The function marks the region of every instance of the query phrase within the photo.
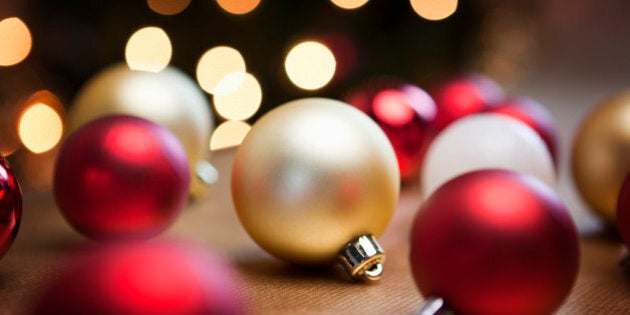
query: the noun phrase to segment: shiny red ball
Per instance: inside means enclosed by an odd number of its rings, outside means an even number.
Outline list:
[[[577,232],[571,217],[556,193],[541,181],[529,175],[506,170],[485,169],[464,174],[449,181],[434,192],[417,213],[411,234],[410,260],[416,285],[425,297],[433,296],[443,298],[457,314],[549,314],[559,307],[570,291],[576,279],[579,265],[579,246]]]
[[[242,302],[236,291],[236,275],[231,266],[222,259],[211,252],[192,246],[166,242],[133,242],[131,243],[100,245],[72,256],[68,265],[47,284],[32,311],[33,314],[239,314],[243,312]]]
[[[437,112],[433,124],[437,130],[442,130],[451,123],[463,117],[473,114],[479,113],[487,109],[495,106],[505,98],[504,93],[502,88],[494,81],[488,77],[478,74],[473,74],[456,77],[446,81],[433,90],[431,94],[433,97],[437,106]]]
[[[557,152],[559,131],[555,119],[549,110],[537,101],[528,98],[518,97],[505,100],[489,110],[489,112],[505,115],[516,119],[528,125],[540,135],[548,149],[556,166],[558,162],[558,156]]]
[[[21,221],[22,211],[22,195],[20,186],[16,178],[7,161],[4,157],[0,156],[0,259],[7,252],[13,243],[17,235]]]
[[[364,87],[350,93],[344,100],[364,112],[376,122],[387,136],[396,154],[401,178],[406,179],[417,177],[425,151],[434,133],[432,127],[429,122],[435,117],[436,109],[434,101],[426,92],[417,86],[405,83],[401,83],[383,79],[370,82]]]
[[[624,243],[625,244],[630,247],[630,176],[626,176],[624,181],[619,192],[616,211],[617,219],[617,229]]]
[[[190,178],[187,157],[183,147],[176,137],[167,129],[153,122],[141,118],[121,115],[114,115],[95,120],[83,126],[67,138],[61,147],[57,159],[54,172],[54,195],[61,212],[70,224],[81,233],[94,239],[143,238],[154,236],[167,228],[177,217],[187,202]]]

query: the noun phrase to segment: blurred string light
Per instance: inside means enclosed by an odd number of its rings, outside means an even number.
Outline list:
[[[21,115],[18,124],[18,131],[21,141],[27,149],[34,153],[43,153],[55,147],[60,141],[63,131],[63,126],[60,114],[47,104],[38,102],[27,106]]]
[[[331,0],[331,2],[341,8],[350,10],[359,8],[367,3],[370,0]]]
[[[335,56],[329,48],[323,44],[315,41],[304,41],[292,47],[286,57],[284,66],[287,74],[292,83],[301,88],[307,90],[316,90],[321,88],[330,82],[335,74],[336,64]]]
[[[228,148],[233,147],[240,145],[251,128],[249,124],[245,122],[236,120],[231,120],[224,122],[215,129],[212,135],[210,143],[210,150],[214,151]]]
[[[456,11],[458,4],[458,0],[410,0],[411,5],[414,11],[420,16],[425,19],[435,21],[441,20],[446,18],[452,15]]]
[[[145,27],[132,34],[127,43],[125,51],[125,55],[127,63],[130,69],[154,72],[158,72],[167,67],[170,62],[172,55],[172,46],[169,38],[165,31],[158,27]]]
[[[199,60],[197,65],[196,72],[197,80],[202,89],[211,94],[226,95],[230,94],[237,90],[243,82],[245,78],[246,66],[245,61],[240,52],[232,47],[224,46],[217,46],[205,52]]]
[[[16,17],[11,17],[0,21],[0,66],[11,66],[19,63],[25,59],[30,53],[32,45],[32,37],[27,25],[20,19]]]
[[[151,10],[157,13],[164,15],[174,15],[179,13],[186,9],[190,5],[191,0],[147,0],[147,4]]]
[[[229,13],[234,14],[240,15],[248,13],[252,11],[260,4],[260,0],[216,0],[218,5],[224,10]]]
[[[262,97],[262,91],[259,82],[253,75],[246,73],[242,82],[236,90],[229,94],[215,94],[213,98],[213,102],[218,113],[224,118],[232,120],[244,120],[249,118],[254,115],[261,105]],[[230,74],[223,79],[230,81]]]

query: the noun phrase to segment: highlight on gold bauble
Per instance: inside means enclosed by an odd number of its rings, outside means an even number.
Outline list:
[[[389,141],[379,127],[367,115],[345,103],[327,98],[303,98],[286,103],[269,112],[255,123],[236,153],[232,174],[232,196],[239,219],[251,237],[264,249],[273,255],[288,262],[309,266],[330,264],[339,258],[354,278],[378,279],[382,272],[383,252],[374,237],[379,236],[388,224],[397,203],[400,181],[396,157]]]
[[[69,118],[68,133],[72,132],[84,124],[94,119],[113,114],[122,114],[138,116],[155,122],[164,126],[176,135],[184,147],[188,156],[192,176],[191,189],[194,195],[201,194],[203,190],[203,178],[211,178],[202,173],[197,177],[197,169],[208,169],[205,164],[198,167],[198,162],[207,164],[206,160],[209,154],[209,139],[214,126],[214,121],[207,98],[199,88],[193,79],[178,69],[170,66],[157,73],[151,72],[131,70],[124,64],[115,64],[99,72],[84,85],[77,95],[71,107]]]
[[[624,179],[630,170],[630,89],[606,100],[596,107],[581,124],[575,138],[572,153],[572,171],[576,186],[584,201],[597,213],[612,224],[616,221],[616,202]]]
[[[442,184],[450,179],[467,172],[480,169],[495,168],[512,170],[526,173],[537,177],[555,188],[555,170],[551,156],[540,136],[531,128],[523,123],[514,119],[497,114],[475,114],[461,119],[448,126],[434,140],[427,151],[421,175],[423,195],[427,197]]]

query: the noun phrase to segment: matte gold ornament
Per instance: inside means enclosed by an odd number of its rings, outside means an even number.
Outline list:
[[[399,173],[395,154],[386,136],[370,118],[352,106],[336,100],[321,98],[305,98],[286,103],[269,112],[255,124],[237,151],[232,172],[232,194],[235,207],[241,222],[252,238],[263,248],[276,257],[294,263],[307,266],[329,264],[339,259],[354,278],[378,279],[381,275],[384,253],[374,237],[380,235],[386,227],[396,206],[399,193]]]
[[[191,193],[195,196],[202,194],[208,184],[215,182],[218,176],[215,169],[206,161],[209,155],[209,139],[214,126],[214,121],[207,98],[194,81],[183,72],[171,66],[157,73],[131,70],[124,64],[116,64],[104,69],[85,84],[79,92],[71,108],[68,132],[72,132],[82,125],[94,119],[113,114],[125,114],[137,116],[153,121],[167,128],[176,135],[183,145],[187,153],[192,174]]]
[[[616,202],[624,179],[630,170],[630,89],[603,102],[584,120],[575,139],[572,156],[572,170],[576,185],[586,203],[594,210],[601,215],[610,223],[614,223],[616,219]]]

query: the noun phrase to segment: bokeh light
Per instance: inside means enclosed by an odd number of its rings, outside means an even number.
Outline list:
[[[213,101],[217,112],[224,118],[234,120],[244,120],[249,118],[254,115],[260,106],[262,99],[262,91],[259,82],[253,75],[246,73],[241,85],[232,93],[225,95],[214,94]],[[224,80],[234,81],[230,79],[231,75],[227,75]],[[219,82],[219,86],[223,85]]]
[[[125,51],[125,55],[127,63],[130,69],[154,72],[159,72],[168,66],[172,56],[172,46],[169,38],[165,31],[158,27],[145,27],[132,34],[127,43]]]
[[[16,17],[11,17],[0,21],[0,66],[11,66],[21,62],[29,55],[32,45],[32,37],[27,25],[20,19]]]
[[[240,145],[251,128],[251,126],[245,122],[236,120],[230,120],[223,123],[216,128],[211,138],[210,145],[210,150],[214,151],[228,148]]]
[[[151,10],[157,13],[164,15],[173,15],[177,14],[181,12],[187,8],[191,1],[192,0],[147,0],[147,4]]]
[[[57,145],[61,138],[63,130],[63,125],[60,115],[51,107],[43,103],[37,103],[26,108],[19,119],[18,128],[18,132],[21,140],[26,148],[35,153],[42,153],[51,149]]]
[[[232,14],[245,14],[250,12],[254,10],[259,4],[261,0],[217,0],[218,5],[224,10]]]
[[[327,46],[315,41],[305,41],[294,46],[287,55],[285,61],[285,70],[290,80],[297,86],[306,90],[315,90],[321,88],[330,82],[335,73],[336,65],[335,57],[332,52]]]
[[[331,0],[331,2],[341,8],[350,10],[351,9],[356,9],[362,6],[368,2],[370,0]]]
[[[458,0],[410,0],[411,5],[414,11],[420,16],[425,19],[435,21],[444,19],[452,15],[456,11],[458,4]]]
[[[217,46],[205,52],[200,59],[197,65],[196,72],[197,80],[202,89],[211,94],[225,95],[230,94],[237,90],[243,82],[245,77],[246,67],[244,59],[239,51],[231,47],[225,46]]]

